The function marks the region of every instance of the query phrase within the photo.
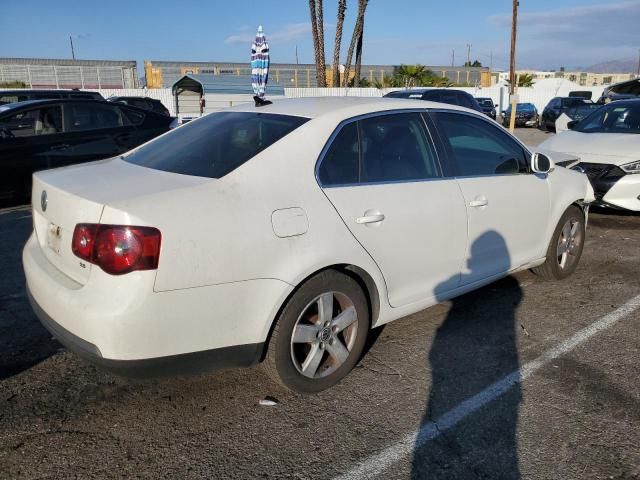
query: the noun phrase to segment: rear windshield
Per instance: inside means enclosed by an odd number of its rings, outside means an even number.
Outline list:
[[[309,120],[301,117],[273,114],[246,112],[220,112],[211,114],[182,126],[123,157],[128,162],[146,167],[180,174],[213,178],[221,178],[241,165]]]

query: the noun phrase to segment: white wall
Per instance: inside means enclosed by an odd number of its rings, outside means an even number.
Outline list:
[[[518,89],[519,101],[533,103],[540,112],[552,98],[558,96],[568,96],[570,91],[576,90],[593,92],[593,98],[594,102],[601,96],[604,86],[590,87],[582,87],[572,82],[566,81],[552,81],[544,80],[537,83],[532,87]],[[389,91],[398,90],[398,88],[392,88],[380,90],[375,88],[285,88],[285,97],[293,98],[319,96],[345,96],[368,97],[380,97]],[[175,103],[170,88],[154,89],[95,89],[106,98],[113,96],[146,96],[160,100],[167,108],[173,117],[175,114]],[[476,97],[488,97],[493,99],[494,103],[499,105],[499,111],[505,110],[508,105],[508,88],[500,85],[495,85],[491,87],[456,87],[457,89],[465,91]],[[206,98],[207,102],[207,109],[217,103],[213,99],[214,95],[209,94]],[[221,96],[220,106],[228,106],[229,100],[228,96]]]

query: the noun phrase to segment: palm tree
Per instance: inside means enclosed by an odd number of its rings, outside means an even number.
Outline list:
[[[326,87],[326,71],[325,62],[324,41],[323,18],[323,7],[322,0],[309,0],[310,15],[312,27],[312,31],[316,68],[316,79],[318,87]]]
[[[518,87],[532,87],[534,82],[533,81],[534,79],[532,74],[520,74],[518,78]]]
[[[423,85],[425,77],[426,70],[424,66],[416,64],[418,65],[401,65],[398,69],[396,73],[397,76],[405,88],[409,88]]]
[[[346,0],[338,0],[338,7],[336,29],[333,57],[332,72],[332,87],[339,87],[340,85],[339,58],[342,36],[346,7]]]
[[[349,76],[354,50],[356,48],[356,44],[360,38],[362,34],[364,22],[364,17],[368,1],[369,0],[359,0],[358,7],[358,12],[356,22],[349,47],[345,64],[345,69],[343,81],[343,86],[347,88],[349,81]]]
[[[382,79],[375,79],[373,82],[373,86],[376,88],[381,89],[400,86],[396,77],[392,76],[384,75]]]

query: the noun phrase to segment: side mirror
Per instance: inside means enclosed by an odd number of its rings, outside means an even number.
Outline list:
[[[541,153],[536,152],[532,154],[531,161],[531,168],[534,173],[547,174],[553,170],[553,163],[551,159],[546,155]]]
[[[573,130],[576,125],[577,125],[578,121],[576,120],[572,120],[567,123],[567,127],[569,130]]]
[[[498,104],[494,104],[494,108],[498,108],[500,106]]]

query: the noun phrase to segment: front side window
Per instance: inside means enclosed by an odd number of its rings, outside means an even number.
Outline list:
[[[139,125],[143,122],[145,118],[144,114],[140,112],[135,110],[122,107],[123,108],[119,107],[119,109],[123,115],[125,120],[125,124],[135,125]]]
[[[212,178],[221,178],[307,122],[308,118],[284,115],[247,112],[220,112],[210,114],[180,127],[148,143],[122,158],[128,162],[146,167],[180,174]]]
[[[452,157],[458,176],[475,176],[528,173],[529,155],[520,144],[513,139],[505,132],[486,121],[469,115],[453,113],[436,113],[434,116]]]
[[[18,113],[0,121],[0,129],[5,137],[26,137],[53,134],[62,132],[62,114],[60,106],[47,106]]]

